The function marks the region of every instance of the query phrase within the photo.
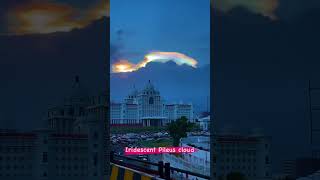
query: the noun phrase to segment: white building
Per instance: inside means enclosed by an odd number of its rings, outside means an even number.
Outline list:
[[[123,103],[111,103],[111,125],[116,126],[120,126],[124,125],[129,126],[162,126],[183,116],[193,122],[193,108],[192,104],[171,104],[165,105],[159,91],[154,88],[153,84],[149,81],[143,90],[139,91],[135,89],[126,97]]]
[[[66,98],[63,104],[50,108],[45,119],[47,127],[27,133],[4,130],[0,132],[0,179],[11,180],[19,180],[24,179],[29,180],[61,180],[65,179],[72,180],[100,180],[106,177],[108,159],[105,154],[107,150],[104,141],[107,133],[104,128],[107,122],[107,108],[106,104],[107,100],[106,96],[88,97],[80,87],[78,78],[77,77],[71,95]]]
[[[215,178],[219,179],[224,180],[229,173],[235,172],[243,174],[248,180],[262,180],[271,179],[271,169],[270,146],[270,138],[265,136],[259,135],[244,136],[238,135],[215,135],[213,139],[214,147],[213,151],[215,155],[215,160],[214,165],[215,173],[214,171]]]
[[[165,105],[165,109],[164,112],[167,119],[167,123],[169,123],[184,116],[185,117],[190,121],[192,122],[194,121],[193,114],[193,108],[192,104],[184,104],[180,103],[182,104],[169,104]]]
[[[170,166],[189,171],[204,175],[210,176],[210,137],[208,136],[190,136],[186,138],[182,138],[180,141],[180,146],[187,147],[193,147],[198,150],[197,151],[193,153],[189,153],[181,154],[181,156],[177,156],[170,154],[163,154],[163,161],[165,162],[169,162]],[[186,178],[186,174],[179,174],[175,173],[172,177],[181,178]],[[188,178],[190,180],[203,180],[200,178],[189,175]]]
[[[110,105],[110,116],[112,117],[110,123],[115,125],[116,124],[125,124],[123,116],[123,109],[122,105],[124,104],[120,103],[111,102]]]
[[[251,135],[247,136],[239,135],[232,135],[214,135],[212,139],[214,147],[212,150],[214,155],[212,163],[210,157],[210,136],[190,136],[181,139],[180,144],[181,146],[194,147],[198,149],[197,152],[189,154],[182,154],[181,156],[177,156],[170,154],[163,154],[163,161],[169,162],[171,166],[205,175],[210,176],[210,163],[214,168],[214,175],[213,179],[226,180],[227,175],[234,172],[243,174],[248,180],[272,180],[271,167],[270,148],[271,138],[261,135]],[[184,179],[199,180],[202,178],[193,177],[189,175],[187,179],[185,174],[174,174],[172,175],[178,179]]]
[[[204,131],[209,131],[210,129],[210,116],[206,116],[208,117],[203,117],[198,119],[198,121],[200,128]]]

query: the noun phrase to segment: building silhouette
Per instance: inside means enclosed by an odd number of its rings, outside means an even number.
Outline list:
[[[107,104],[108,100],[107,94],[103,94],[96,96],[90,96],[86,94],[84,89],[81,85],[78,77],[76,77],[72,88],[72,93],[66,97],[62,103],[56,106],[49,108],[45,120],[45,127],[29,132],[19,132],[12,130],[4,130],[0,131],[0,179],[12,180],[16,179],[49,180],[77,179],[78,180],[100,180],[108,175],[108,169],[107,140],[108,132],[106,132],[108,120]]]

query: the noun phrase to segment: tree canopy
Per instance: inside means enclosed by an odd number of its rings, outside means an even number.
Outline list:
[[[168,124],[167,129],[170,135],[173,139],[173,145],[175,146],[179,146],[180,140],[181,138],[186,137],[187,137],[187,132],[193,131],[192,130],[197,127],[196,126],[195,123],[193,123],[189,122],[187,118],[183,116],[175,121],[172,122]]]

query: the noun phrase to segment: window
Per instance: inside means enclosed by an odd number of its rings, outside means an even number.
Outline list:
[[[265,158],[265,164],[269,164],[270,162],[269,161],[269,157],[267,155]]]
[[[149,100],[149,104],[154,104],[154,100],[153,97],[150,97]]]

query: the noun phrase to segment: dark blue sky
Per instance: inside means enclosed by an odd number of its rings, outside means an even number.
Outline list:
[[[210,63],[210,0],[204,0],[201,1],[197,0],[140,0],[139,2],[130,0],[112,0],[110,5],[111,9],[110,15],[111,19],[111,44],[121,48],[121,58],[127,59],[132,62],[136,63],[141,60],[142,60],[145,54],[153,50],[162,51],[173,51],[183,53],[194,58],[199,62],[199,66]]]

